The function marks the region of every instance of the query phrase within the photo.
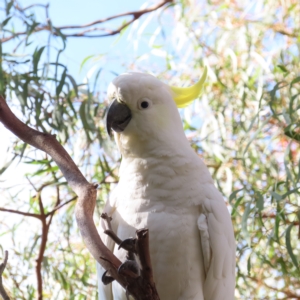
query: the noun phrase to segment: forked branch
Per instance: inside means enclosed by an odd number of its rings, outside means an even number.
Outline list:
[[[96,202],[97,189],[97,185],[89,183],[82,174],[62,145],[56,140],[55,136],[47,133],[40,132],[29,127],[18,119],[12,112],[8,106],[4,98],[0,96],[0,120],[5,127],[26,143],[49,154],[58,166],[71,187],[78,196],[75,212],[77,223],[86,246],[97,262],[101,264],[103,268],[109,272],[110,276],[120,283],[135,299],[144,300],[155,300],[159,299],[157,293],[153,295],[153,289],[148,288],[154,286],[155,293],[155,285],[146,278],[139,277],[134,279],[126,274],[120,274],[118,270],[122,263],[103,243],[99,235],[93,220],[93,215]]]
[[[136,231],[136,238],[129,238],[126,240],[122,241],[112,229],[111,222],[112,218],[105,213],[100,216],[106,221],[108,229],[103,232],[111,237],[119,246],[119,248],[122,248],[128,251],[128,255],[127,256],[128,260],[122,264],[119,268],[119,273],[128,275],[133,279],[137,279],[142,287],[147,292],[148,298],[143,299],[159,300],[159,298],[155,285],[153,277],[153,273],[149,249],[149,230],[145,228]],[[135,261],[134,253],[136,255],[140,263],[140,267]],[[102,278],[103,283],[107,280],[106,272]]]

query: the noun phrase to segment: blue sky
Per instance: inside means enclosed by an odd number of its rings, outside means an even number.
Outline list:
[[[135,0],[125,1],[119,0],[115,1],[91,0],[37,0],[19,0],[21,7],[26,7],[32,4],[40,3],[45,4],[49,3],[49,15],[52,21],[55,26],[85,24],[103,18],[129,11],[139,10],[145,2],[144,0]],[[116,46],[112,45],[118,38],[118,35],[115,36],[102,38],[72,38],[68,39],[66,50],[62,54],[63,63],[67,63],[68,71],[79,83],[85,77],[91,65],[87,64],[87,67],[80,72],[80,66],[85,57],[92,55],[97,55],[110,52],[114,55],[118,56],[125,53],[124,49],[130,47],[129,42],[124,38],[120,40]],[[2,142],[0,146],[0,167],[7,158],[7,145],[6,140],[13,139],[13,135],[1,126],[0,131]],[[18,53],[26,53],[31,55],[37,44],[40,47],[46,44],[48,36],[48,32],[44,32],[36,36],[34,34],[34,42],[31,49],[19,47]],[[119,61],[106,63],[104,60],[102,64],[105,68],[113,70],[117,73],[124,71]],[[33,9],[39,22],[45,22],[45,10],[41,7],[37,7]],[[11,52],[17,41],[3,43],[3,52]],[[114,28],[122,23],[125,18],[120,18],[104,26],[110,26]],[[4,20],[5,16],[3,10],[0,10],[0,21]],[[19,24],[13,19],[11,19],[17,29]],[[4,1],[0,3],[0,8],[4,8]],[[16,112],[19,117],[23,117],[22,116]],[[103,89],[107,90],[105,85]]]
[[[65,0],[61,1],[57,0],[42,0],[38,1],[32,0],[20,0],[21,7],[26,7],[32,4],[40,3],[45,4],[49,3],[49,16],[54,26],[73,25],[80,25],[121,13],[140,10],[142,5],[145,5],[145,1],[141,0],[122,1],[122,0],[113,1],[93,0]],[[68,38],[66,50],[62,54],[63,63],[67,65],[68,71],[76,80],[81,81],[92,64],[86,64],[86,67],[79,73],[81,63],[87,57],[92,55],[109,54],[110,58],[110,64],[104,67],[118,73],[125,71],[120,65],[114,64],[115,58],[123,57],[128,55],[132,56],[132,43],[125,38],[130,30],[130,27],[121,39],[117,35],[109,37],[99,38]],[[124,20],[131,20],[131,17],[122,17],[112,21],[100,25],[100,27],[108,27],[114,29],[121,25]],[[36,43],[41,47],[47,43],[48,35],[47,31],[34,36],[35,40],[32,47],[36,47]],[[45,9],[42,7],[36,7],[32,9],[35,13],[38,21],[44,23],[46,19],[45,14]],[[3,51],[8,52],[15,47],[15,41],[3,44]],[[158,1],[148,1],[149,6]],[[141,19],[142,22],[149,15],[145,15]],[[155,25],[151,23],[149,27],[153,29]],[[16,28],[20,25],[13,21]],[[3,15],[3,12],[0,12],[0,19]],[[142,43],[139,42],[141,48]]]
[[[102,68],[106,70],[99,81],[99,89],[105,93],[109,81],[116,75],[111,72],[120,73],[125,72],[130,64],[137,64],[135,59],[138,55],[149,54],[151,49],[147,43],[149,40],[149,33],[151,34],[157,29],[158,24],[154,17],[147,24],[146,28],[140,36],[134,36],[132,40],[127,38],[132,26],[126,32],[120,40],[118,35],[110,37],[100,38],[68,38],[66,49],[62,54],[63,63],[67,65],[68,69],[68,73],[72,75],[79,84],[82,81],[94,64],[97,69]],[[113,1],[79,0],[20,0],[19,2],[21,7],[26,7],[32,4],[40,3],[45,4],[49,3],[49,15],[54,26],[71,25],[77,25],[89,23],[99,19],[126,12],[140,10],[142,5],[146,5],[150,6],[158,2],[157,0],[145,2],[144,0],[133,0],[127,1],[117,0]],[[18,49],[18,54],[26,53],[30,60],[34,49],[46,45],[49,34],[48,32],[43,32],[31,36],[32,44],[26,48],[22,46]],[[2,142],[0,145],[0,167],[10,159],[7,149],[8,141],[14,139],[13,135],[1,126],[0,131]],[[160,57],[152,54],[148,61],[143,61],[139,62],[139,68],[145,71],[153,71],[156,65],[156,69],[162,70],[165,66],[165,58]],[[107,57],[95,62],[91,58],[84,69],[80,72],[80,67],[84,59],[90,55],[108,54]],[[45,22],[45,9],[41,7],[35,7],[33,10],[36,16],[38,22]],[[3,44],[3,52],[10,53],[15,46],[19,42],[17,39]],[[104,25],[112,28],[116,28],[126,19],[122,17],[114,21]],[[20,30],[21,22],[17,23],[13,17],[7,26],[10,30],[14,24],[16,31]],[[164,13],[162,22],[166,23],[170,26],[170,21],[167,13]],[[144,16],[138,20],[139,25],[147,20],[151,13]],[[0,10],[0,21],[5,18],[4,10]],[[133,51],[135,39],[139,45],[137,51]],[[57,45],[61,48],[61,43],[60,38],[53,37],[58,41]],[[17,109],[14,113],[22,119],[22,115]],[[162,38],[158,36],[157,43],[163,43]],[[26,64],[23,68],[31,68],[31,64]],[[4,8],[4,2],[0,3],[0,8]],[[51,56],[51,61],[55,61],[55,56]],[[151,68],[147,69],[147,65],[151,64]],[[166,43],[170,48],[171,44]],[[25,11],[29,14],[30,10]]]
[[[144,1],[142,0],[121,1],[85,0],[84,1],[80,0],[53,0],[49,1],[42,1],[45,3],[50,2],[49,13],[51,18],[55,26],[84,24],[113,15],[134,10],[139,10]],[[79,69],[83,59],[90,55],[103,54],[110,50],[112,44],[119,36],[111,36],[113,37],[97,38],[70,38],[67,44],[67,48],[64,54],[68,64],[69,72],[75,76],[79,73]],[[104,23],[113,28],[115,26],[121,24],[124,18],[120,18],[113,22]],[[125,47],[121,43],[119,47]],[[35,3],[35,1],[31,1],[30,2]]]

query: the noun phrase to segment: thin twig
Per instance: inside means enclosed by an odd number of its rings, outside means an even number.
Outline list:
[[[94,38],[110,36],[120,33],[124,29],[138,19],[143,15],[157,10],[163,6],[169,3],[173,3],[173,0],[164,0],[159,3],[151,7],[142,10],[136,11],[131,11],[126,13],[122,13],[102,19],[97,20],[86,24],[80,25],[74,25],[60,26],[56,27],[52,25],[52,26],[49,25],[49,21],[47,25],[37,26],[34,30],[34,32],[46,31],[50,31],[55,35],[57,35],[55,29],[59,31],[66,30],[70,30],[86,28],[99,24],[107,22],[121,17],[132,16],[132,19],[126,22],[115,30],[111,30],[106,28],[95,27],[91,29],[91,28],[77,33],[69,34],[64,32],[60,32],[66,37],[81,37]],[[21,32],[15,32],[10,36],[1,39],[1,42],[4,43],[16,37],[29,34],[26,30]],[[107,33],[96,35],[87,35],[87,33],[92,31],[107,31]],[[17,6],[16,8],[21,11],[22,11],[31,7],[23,9]],[[30,6],[38,6],[38,3]],[[47,6],[43,6],[46,8],[47,10]]]
[[[274,213],[262,213],[261,216],[263,219],[273,219],[277,217],[278,216]],[[294,224],[292,225],[298,226],[300,223],[299,221],[291,221],[288,219],[283,220],[285,221],[285,224]]]
[[[42,216],[39,214],[29,213],[16,210],[11,209],[7,209],[0,207],[0,211],[13,213],[21,215],[28,217],[33,217],[38,219],[41,220]],[[79,197],[75,196],[74,197],[67,201],[57,206],[55,206],[53,210],[45,214],[46,219],[49,215],[51,215],[59,209],[73,201],[77,199]]]
[[[108,229],[103,232],[110,237],[116,244],[120,245],[122,242],[122,241],[112,230]]]
[[[75,196],[69,200],[65,201],[67,202],[62,203],[59,205],[54,207],[54,209],[46,214],[45,216],[47,217],[52,214],[59,209],[73,201],[77,199],[79,197]]]
[[[271,290],[286,294],[287,297],[295,299],[300,299],[299,295],[297,295],[289,290],[285,288],[282,288],[274,287],[270,285],[268,285],[264,279],[259,279],[255,277],[249,276],[245,276],[248,278],[254,281],[260,285],[263,285],[267,288]]]
[[[106,221],[108,229],[112,231],[111,221],[112,219],[111,217],[106,214],[108,213],[102,213],[100,217],[104,219]]]
[[[8,212],[17,214],[22,215],[28,217],[32,217],[36,218],[40,220],[41,219],[41,215],[32,213],[28,213],[16,210],[1,208],[0,206],[0,211]]]
[[[132,11],[111,16],[104,19],[97,20],[93,22],[82,25],[77,25],[65,26],[57,27],[60,29],[76,29],[89,27],[112,20],[118,18],[126,16],[132,16],[137,19],[138,18],[143,15],[154,11],[165,5],[165,4],[173,2],[173,0],[165,0],[153,6],[142,10],[136,11]]]
[[[40,210],[41,220],[42,225],[41,242],[38,256],[36,260],[36,267],[37,289],[38,294],[37,295],[38,300],[42,300],[43,298],[43,287],[42,270],[42,265],[44,254],[46,247],[48,236],[49,226],[47,226],[46,217],[44,211],[44,209],[40,192],[39,192],[37,196],[38,198]]]
[[[108,229],[104,230],[104,233],[110,237],[116,244],[120,245],[122,242],[122,241],[116,234],[112,229],[111,220],[113,219],[106,214],[108,213],[102,213],[100,217],[104,219],[106,221]]]

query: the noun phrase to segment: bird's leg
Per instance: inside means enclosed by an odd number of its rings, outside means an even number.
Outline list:
[[[138,280],[146,285],[147,289],[150,289],[149,295],[154,295],[156,300],[160,300],[159,299],[153,278],[153,273],[151,263],[149,248],[149,230],[145,228],[136,230],[136,238],[129,238],[122,241],[113,230],[111,224],[112,218],[105,213],[101,214],[101,216],[107,223],[107,229],[103,232],[113,239],[115,243],[119,245],[119,249],[122,248],[127,251],[126,261],[117,267],[117,272],[121,275],[125,277],[128,284],[126,286],[126,296],[127,300],[129,300],[130,291],[131,289],[130,285],[134,283]],[[102,281],[105,285],[111,283],[114,279],[110,276],[109,270],[103,273]],[[139,263],[135,260],[137,256]],[[116,266],[110,262],[115,268]]]
[[[106,285],[114,281],[115,280],[111,275],[110,277],[109,270],[106,270],[103,274],[101,278],[102,283],[105,285]],[[103,257],[99,257],[102,259],[108,262],[112,265],[113,268],[117,269],[117,266],[112,263],[112,262]]]
[[[99,216],[105,220],[110,231],[111,230],[112,232],[111,220],[112,222],[112,217],[110,217],[106,214],[108,213],[103,213]]]
[[[116,234],[112,229],[111,222],[112,218],[107,215],[106,213],[102,213],[101,216],[106,222],[107,224],[107,229],[103,232],[106,234],[111,238],[112,238],[115,243],[119,245],[118,249],[122,248],[127,251],[127,257],[126,255],[127,260],[122,264],[120,266],[118,269],[119,274],[120,273],[125,273],[129,272],[129,276],[134,278],[139,276],[140,272],[138,264],[136,261],[135,257],[135,253],[137,253],[136,248],[136,239],[134,238],[129,238],[122,241]],[[109,276],[105,273],[104,272],[102,279],[103,283],[105,280],[105,282],[110,280]]]
[[[111,222],[112,218],[107,215],[106,213],[102,213],[101,215],[101,219],[102,218],[106,221],[108,229],[107,229],[103,232],[112,238],[114,242],[118,244],[119,246],[122,241],[114,232],[112,229]]]
[[[140,271],[138,263],[134,260],[127,260],[119,266],[118,271],[119,274],[126,275],[134,279],[138,278],[140,275]]]
[[[134,253],[130,251],[127,251],[126,259],[129,260],[136,260]]]
[[[136,239],[132,238],[129,238],[122,241],[118,249],[122,248],[126,250],[127,250],[126,261],[119,267],[118,272],[120,273],[125,270],[127,270],[131,271],[138,277],[140,274],[140,269],[135,257],[136,249]]]
[[[136,253],[136,239],[134,238],[129,238],[122,241],[112,229],[111,222],[112,218],[107,215],[106,213],[102,213],[101,215],[101,219],[102,218],[106,221],[108,229],[107,229],[103,232],[112,238],[115,243],[119,245],[119,248],[117,249],[123,248],[123,249],[128,251],[129,252]],[[130,258],[131,256],[132,258],[132,254],[128,254]]]
[[[129,238],[124,240],[119,244],[119,248],[118,249],[122,248],[128,251],[128,252],[137,253],[136,248],[136,238]]]

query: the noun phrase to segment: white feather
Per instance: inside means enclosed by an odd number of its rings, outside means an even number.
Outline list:
[[[125,130],[121,133],[115,133],[115,138],[122,156],[119,184],[106,204],[105,210],[113,219],[114,229],[120,238],[124,239],[135,235],[135,229],[147,227],[150,233],[150,249],[155,281],[161,300],[233,300],[235,281],[235,242],[230,217],[222,196],[215,187],[212,179],[205,165],[190,146],[184,134],[180,117],[168,87],[149,74],[129,73],[117,77],[110,86],[108,92],[108,97],[122,99],[132,111],[132,118]],[[125,299],[125,291],[114,281],[111,288],[99,284],[100,300],[114,300]],[[119,259],[125,261],[125,251],[119,250],[105,236],[105,242]],[[139,110],[137,103],[142,98],[150,99],[152,104],[149,109]]]
[[[201,245],[203,256],[203,257],[205,272],[206,277],[210,266],[211,258],[211,252],[209,235],[208,228],[207,220],[206,216],[202,213],[199,217],[197,222],[200,233]]]

